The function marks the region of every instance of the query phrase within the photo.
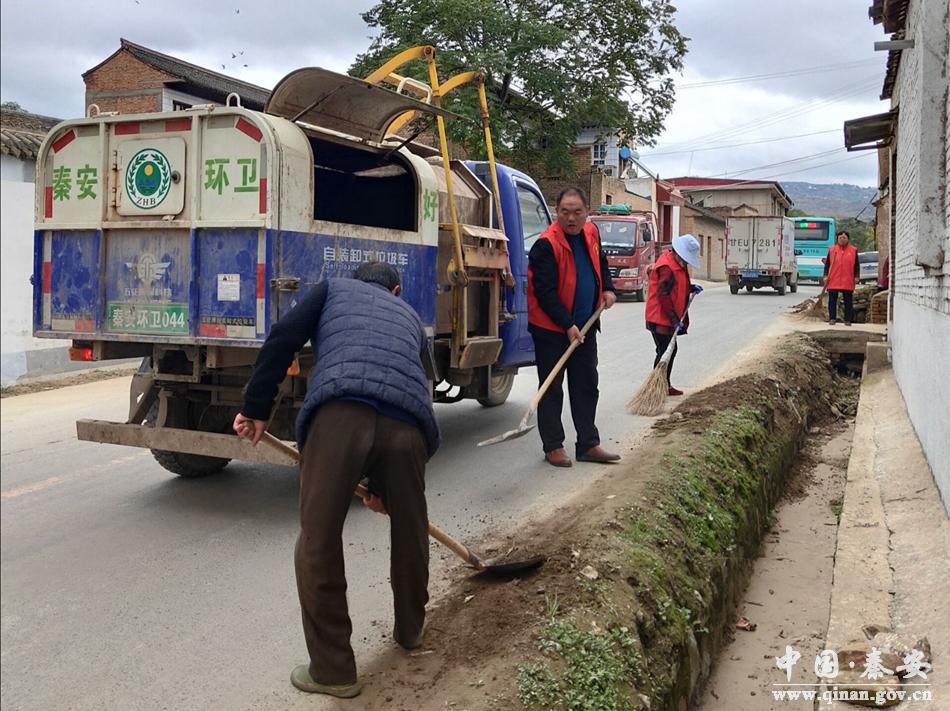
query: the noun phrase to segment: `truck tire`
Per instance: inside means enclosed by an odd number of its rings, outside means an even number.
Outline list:
[[[794,282],[789,282],[789,288],[792,294],[797,293],[798,287],[798,279],[797,276]]]
[[[729,286],[731,295],[735,295],[739,293],[739,288],[738,284],[730,284]]]
[[[488,383],[488,393],[486,397],[482,398],[478,398],[478,402],[485,407],[495,407],[503,404],[507,399],[513,386],[515,373],[501,373],[497,374],[491,374]]]
[[[645,290],[642,288],[635,291],[635,300],[638,302],[644,302],[646,297]]]
[[[198,478],[219,472],[232,460],[224,458],[163,450],[150,449],[154,459],[167,471],[186,478]],[[191,403],[173,400],[169,405],[168,420],[167,424],[172,427],[179,427],[183,429],[199,429],[195,426],[191,426]],[[159,403],[152,405],[145,423],[149,427],[157,420]]]
[[[784,284],[776,289],[779,296],[784,296],[786,293],[786,287]]]
[[[751,284],[747,284],[746,283],[745,288],[748,293],[752,293],[755,287]]]

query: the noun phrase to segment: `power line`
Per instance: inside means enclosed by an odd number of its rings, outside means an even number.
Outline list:
[[[762,169],[775,167],[817,158],[825,157],[846,149],[842,147],[837,147],[830,150],[803,156],[774,163],[762,165],[751,168],[734,171],[728,171],[711,177],[722,177],[734,176]]]
[[[804,168],[772,174],[771,175],[748,178],[727,183],[719,183],[709,186],[710,189],[715,189],[740,185],[773,179],[808,171],[865,157],[873,154],[869,153],[862,153],[857,155],[833,161],[826,162]],[[701,190],[703,186],[690,186]],[[706,177],[714,177],[712,176],[703,176]]]
[[[641,158],[707,151],[709,151],[746,146],[793,139],[798,138],[840,132],[842,128],[835,128],[826,130],[794,135],[774,137],[770,138],[752,141],[701,148],[690,149],[674,151],[665,151],[642,154]]]
[[[856,86],[853,82],[830,93],[825,98],[813,100],[802,106],[783,109],[731,127],[726,129],[722,129],[684,141],[673,143],[666,146],[685,149],[698,147],[709,143],[713,143],[732,138],[741,133],[761,128],[809,113],[854,95],[865,91],[878,83],[880,77],[876,74],[861,80]]]
[[[848,68],[853,68],[878,63],[877,59],[860,60],[830,65],[824,65],[813,67],[763,74],[743,76],[674,85],[677,90],[718,86],[757,81],[774,78],[780,78],[827,72]]]

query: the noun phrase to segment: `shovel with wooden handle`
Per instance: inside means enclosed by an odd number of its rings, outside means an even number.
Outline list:
[[[529,424],[529,420],[536,410],[547,391],[566,364],[571,355],[581,343],[578,338],[570,343],[568,347],[538,390],[531,402],[525,414],[517,428],[478,443],[478,447],[487,446],[522,437],[533,429],[537,424]],[[583,337],[600,317],[604,309],[602,304],[587,321],[581,329],[579,334]]]
[[[544,557],[538,556],[520,560],[506,560],[504,556],[492,559],[485,559],[478,555],[465,545],[448,534],[430,522],[428,526],[428,532],[430,536],[448,548],[469,566],[477,571],[497,575],[507,575],[528,571],[538,567],[545,561]],[[261,441],[274,448],[284,453],[299,463],[300,456],[298,450],[265,431]],[[360,483],[355,490],[354,495],[363,498],[370,492]]]

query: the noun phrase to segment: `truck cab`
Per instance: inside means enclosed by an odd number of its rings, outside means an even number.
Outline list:
[[[638,301],[644,301],[649,281],[649,272],[656,259],[657,220],[653,212],[636,212],[628,204],[615,205],[603,205],[589,216],[589,220],[598,227],[602,247],[618,297],[632,295]]]
[[[186,477],[216,472],[232,458],[286,462],[255,451],[230,433],[230,424],[243,401],[242,391],[270,327],[322,279],[349,276],[362,262],[383,261],[399,270],[404,297],[419,314],[430,340],[428,367],[434,401],[450,403],[470,398],[490,407],[504,403],[519,367],[533,364],[533,346],[527,334],[527,309],[520,281],[526,277],[519,190],[541,195],[532,178],[491,162],[467,164],[388,132],[393,120],[411,113],[445,120],[454,117],[437,106],[381,85],[310,67],[287,75],[275,88],[263,113],[233,105],[207,105],[176,112],[133,115],[96,114],[58,124],[39,150],[34,241],[34,334],[41,338],[72,339],[72,358],[91,361],[141,356],[142,365],[132,384],[128,420],[123,423],[83,420],[76,424],[80,439],[151,448],[162,466]],[[314,353],[308,348],[299,354],[281,387],[270,430],[279,438],[292,439],[293,423],[305,395]],[[499,174],[497,197],[488,187]],[[545,210],[531,219],[551,222]]]

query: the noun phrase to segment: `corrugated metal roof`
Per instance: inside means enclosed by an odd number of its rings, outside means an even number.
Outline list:
[[[7,110],[0,111],[0,153],[24,160],[36,160],[40,146],[46,134],[60,119],[34,114],[28,112]]]

